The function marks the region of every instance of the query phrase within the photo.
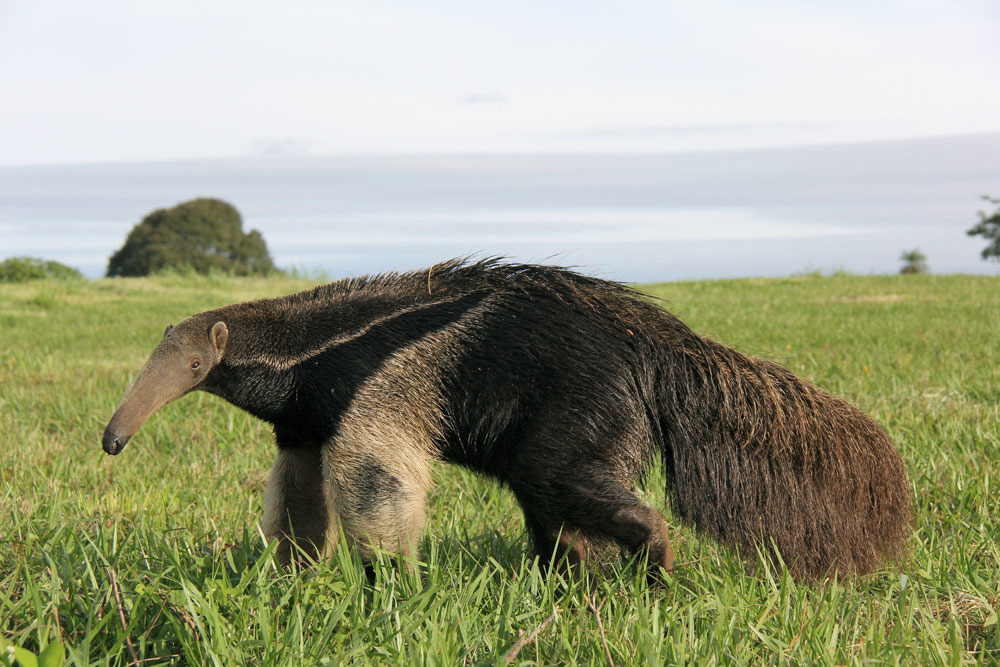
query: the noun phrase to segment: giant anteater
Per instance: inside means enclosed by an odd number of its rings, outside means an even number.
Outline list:
[[[454,260],[417,272],[347,279],[295,295],[237,304],[198,314],[169,329],[117,408],[103,436],[104,451],[117,455],[152,411],[192,390],[209,391],[273,425],[278,448],[265,497],[265,531],[286,561],[295,554],[291,541],[313,556],[322,552],[332,515],[367,558],[375,544],[409,555],[421,531],[432,460],[450,461],[501,481],[515,493],[539,554],[563,553],[574,567],[586,558],[590,541],[609,539],[647,554],[650,564],[670,570],[674,559],[663,517],[634,494],[634,483],[658,455],[664,461],[674,513],[711,537],[751,552],[757,545],[781,557],[796,577],[818,577],[830,572],[863,573],[903,553],[910,521],[908,486],[902,461],[882,428],[853,406],[814,387],[773,362],[747,356],[701,336],[629,287],[549,266],[514,264],[492,259],[470,263]]]

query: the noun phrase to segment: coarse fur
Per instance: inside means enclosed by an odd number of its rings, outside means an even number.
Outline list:
[[[663,517],[636,497],[634,485],[658,455],[664,461],[673,510],[680,518],[718,540],[751,553],[757,546],[782,559],[797,577],[865,573],[903,554],[910,524],[910,502],[904,465],[883,429],[853,406],[820,390],[773,362],[748,356],[703,337],[629,287],[554,267],[505,263],[492,259],[471,263],[455,260],[416,272],[347,279],[292,296],[237,304],[193,316],[169,331],[121,403],[104,436],[105,450],[117,454],[153,409],[190,390],[208,390],[274,425],[278,449],[266,496],[264,526],[285,560],[294,557],[293,541],[308,554],[320,555],[336,522],[368,557],[373,544],[411,555],[422,530],[432,460],[453,462],[500,481],[512,490],[523,509],[528,530],[540,554],[563,553],[574,567],[586,559],[591,539],[611,539],[647,554],[651,565],[670,570],[674,561]],[[178,387],[163,379],[170,364],[191,370]],[[191,361],[208,359],[208,370]]]

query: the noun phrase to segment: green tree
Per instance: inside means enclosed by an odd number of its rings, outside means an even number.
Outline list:
[[[966,232],[970,236],[974,236],[981,235],[991,243],[981,251],[981,255],[984,260],[989,260],[1000,261],[1000,207],[990,215],[982,211],[979,212],[980,222]],[[994,205],[1000,205],[1000,199],[994,199],[988,196],[983,196],[983,199]]]
[[[918,248],[913,250],[905,251],[900,255],[900,260],[904,262],[904,266],[900,270],[900,274],[909,274],[928,273],[928,268],[926,263],[927,257]]]
[[[42,279],[71,280],[83,279],[82,275],[78,270],[55,261],[34,257],[12,257],[0,262],[0,282],[14,283]]]
[[[144,276],[167,268],[188,267],[199,273],[220,270],[241,275],[264,274],[276,271],[264,241],[258,230],[242,231],[242,218],[234,206],[219,199],[199,198],[179,204],[171,208],[154,210],[131,230],[123,246],[110,257],[107,276]]]

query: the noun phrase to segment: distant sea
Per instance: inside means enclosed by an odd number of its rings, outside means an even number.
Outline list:
[[[277,265],[327,273],[332,277],[424,267],[457,255],[502,255],[515,259],[577,266],[587,273],[620,280],[641,282],[747,276],[778,276],[813,270],[895,273],[902,250],[921,248],[933,272],[998,273],[1000,266],[980,260],[983,239],[965,236],[986,204],[980,195],[1000,196],[1000,134],[991,134],[836,146],[730,152],[606,155],[499,155],[378,157],[322,156],[251,158],[182,162],[0,167],[0,258],[16,255],[41,256],[75,266],[91,277],[100,276],[132,226],[151,210],[201,196],[220,197],[238,206],[246,227],[261,230]]]

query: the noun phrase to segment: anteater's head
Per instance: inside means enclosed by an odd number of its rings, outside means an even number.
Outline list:
[[[223,358],[229,332],[225,323],[221,321],[211,322],[195,316],[174,327],[168,326],[161,340],[138,376],[125,393],[103,434],[102,445],[105,452],[112,455],[120,453],[130,439],[150,415],[165,404],[201,387],[211,371]]]

